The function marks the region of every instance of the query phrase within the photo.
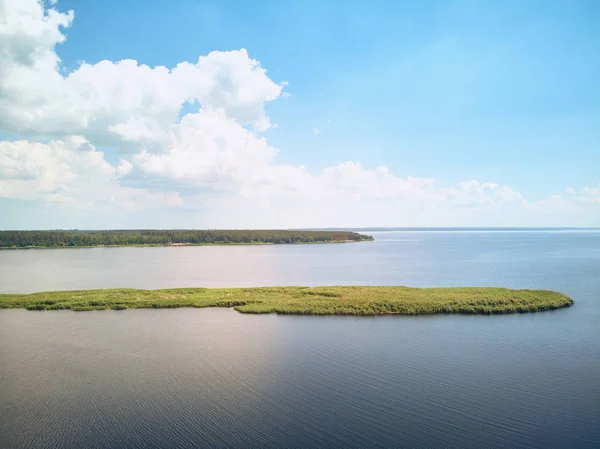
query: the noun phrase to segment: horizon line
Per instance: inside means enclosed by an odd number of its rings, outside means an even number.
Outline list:
[[[359,231],[398,231],[459,230],[489,230],[487,231],[517,230],[600,230],[600,227],[580,226],[367,226],[357,227],[350,226],[346,227],[288,227],[276,228],[272,227],[258,228],[241,228],[234,227],[228,228],[222,227],[200,228],[158,228],[153,227],[143,228],[136,227],[128,228],[104,228],[88,229],[78,228],[14,229],[0,229],[0,232],[46,232],[53,231],[57,232],[74,231],[82,232],[87,231],[101,232],[106,231],[137,231],[150,230],[157,231],[161,230],[166,231],[238,231],[242,230],[255,231],[263,231],[267,230],[272,231],[282,230],[289,231],[324,231],[328,230],[335,231],[350,231],[354,230]]]

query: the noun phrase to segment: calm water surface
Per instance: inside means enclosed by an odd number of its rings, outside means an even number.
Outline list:
[[[0,310],[0,448],[293,447],[328,447],[585,448],[600,447],[600,232],[376,232],[376,241],[356,244],[228,247],[128,248],[0,251],[0,292],[24,292],[78,288],[360,284],[397,284],[422,286],[485,285],[557,289],[571,295],[577,303],[568,309],[536,314],[501,316],[358,317],[245,316],[228,309],[133,310],[92,312]]]

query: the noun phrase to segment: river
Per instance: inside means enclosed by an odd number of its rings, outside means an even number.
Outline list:
[[[497,316],[353,317],[328,317],[245,315],[226,309],[125,310],[95,312],[0,310],[0,448],[139,448],[156,447],[365,448],[369,447],[520,448],[600,447],[600,232],[588,231],[427,231],[373,232],[375,242],[322,245],[238,246],[24,250],[0,251],[0,292],[13,292],[120,287],[148,288],[277,285],[390,285],[433,286],[475,285],[556,289],[575,298],[574,307],[535,314]]]

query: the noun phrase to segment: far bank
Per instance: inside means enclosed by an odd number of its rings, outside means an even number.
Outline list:
[[[0,249],[57,248],[88,247],[149,246],[193,246],[216,245],[254,245],[275,244],[344,243],[374,240],[372,236],[347,231],[257,230],[153,230],[82,230],[0,231]]]

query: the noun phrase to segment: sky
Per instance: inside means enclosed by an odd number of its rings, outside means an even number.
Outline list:
[[[292,2],[213,0],[131,0],[79,1],[0,0],[0,229],[201,228],[268,228],[405,226],[600,226],[600,1],[443,1],[312,1]]]

